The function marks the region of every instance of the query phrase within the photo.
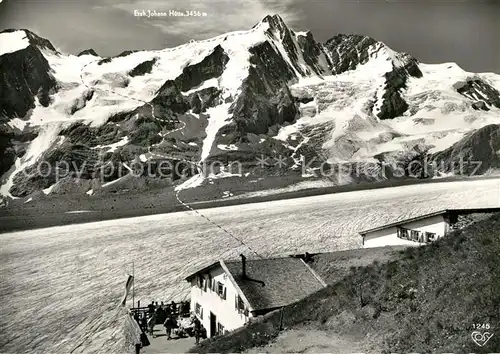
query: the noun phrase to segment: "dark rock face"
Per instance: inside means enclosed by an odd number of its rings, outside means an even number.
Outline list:
[[[295,121],[299,114],[299,108],[296,106],[295,101],[288,87],[289,86],[285,86],[277,92],[276,96],[271,99],[271,103],[272,103],[275,110],[273,113],[275,115],[277,124],[282,124],[286,122],[291,123]]]
[[[263,18],[262,22],[264,23],[268,23],[271,31],[277,31],[278,33],[282,33],[282,34],[288,30],[288,29],[282,18],[278,15],[277,14],[275,15],[268,15]]]
[[[43,106],[48,106],[50,102],[50,94],[57,90],[57,83],[51,72],[50,65],[40,51],[40,48],[57,52],[49,41],[39,37],[29,31],[25,30],[30,45],[24,49],[0,56],[0,70],[2,74],[0,82],[0,175],[8,171],[14,163],[16,157],[21,156],[25,151],[21,144],[20,149],[16,141],[28,140],[32,138],[31,134],[26,133],[24,138],[22,132],[12,130],[3,124],[8,122],[11,118],[18,117],[24,119],[35,106],[35,96]],[[2,32],[13,32],[16,30],[6,30]]]
[[[480,100],[485,103],[489,106],[493,106],[500,109],[500,92],[482,80],[475,78],[472,79],[468,79],[465,83],[457,85],[457,92],[466,97],[470,99],[475,101]],[[475,105],[480,108],[473,107],[476,109],[481,109],[485,110],[482,105],[479,103]]]
[[[251,49],[252,56],[250,60],[252,65],[249,69],[249,74],[242,85],[242,92],[231,106],[229,112],[233,114],[234,127],[240,140],[246,133],[260,134],[266,134],[270,126],[294,121],[298,113],[298,108],[287,86],[288,82],[296,77],[290,67],[268,42],[264,42]]]
[[[194,94],[190,96],[190,105],[192,109],[193,113],[197,114],[201,113],[202,109],[202,102],[200,98],[199,94],[195,93]]]
[[[11,141],[12,136],[9,134],[0,133],[0,152],[1,150],[0,159],[0,176],[9,170],[14,163],[16,156],[16,154]]]
[[[228,56],[220,45],[217,45],[214,49],[212,53],[207,56],[199,63],[185,67],[181,75],[180,75],[175,79],[175,83],[181,91],[187,91],[198,86],[205,81],[214,78],[220,77],[224,71],[225,66],[229,60]]]
[[[403,68],[406,71],[407,75],[415,78],[419,78],[423,77],[423,74],[420,69],[418,65],[418,60],[414,58],[407,54],[404,54],[405,60],[406,58],[406,63]]]
[[[385,93],[383,96],[383,102],[380,108],[380,111],[377,116],[381,119],[391,119],[400,116],[408,109],[408,105],[401,95],[401,90],[405,88],[409,76],[419,78],[423,75],[418,67],[418,62],[413,58],[407,56],[406,60],[407,60],[406,64],[402,67],[394,67],[392,71],[385,74],[386,81],[385,84]]]
[[[136,67],[129,72],[129,75],[133,77],[138,76],[145,75],[143,74],[151,73],[153,67],[157,60],[155,57],[154,59],[147,61],[137,65]]]
[[[323,51],[323,47],[318,43],[314,39],[312,33],[308,31],[306,36],[298,36],[297,41],[302,53],[304,60],[313,70],[317,75],[321,75],[326,73],[326,68],[321,66],[319,62],[322,54],[328,65],[332,63],[328,63],[327,56]]]
[[[55,174],[51,172],[51,168],[45,165],[41,166],[37,165],[28,168],[21,172],[16,174],[13,179],[14,185],[9,191],[13,196],[18,197],[24,197],[29,195],[37,191],[50,187],[55,181]]]
[[[476,110],[490,111],[488,110],[490,110],[487,105],[484,101],[477,101],[472,104],[472,108]]]
[[[129,55],[137,51],[138,50],[126,50],[121,53],[113,57],[113,58],[124,57]]]
[[[89,147],[95,147],[99,145],[109,145],[119,140],[126,135],[124,133],[119,126],[112,124],[105,124],[99,127],[92,127],[82,122],[77,122],[67,128],[62,130],[59,134],[59,136],[65,136],[65,142],[69,143],[69,145],[83,145]]]
[[[194,113],[198,114],[206,111],[207,108],[214,107],[221,103],[220,95],[222,91],[215,87],[211,87],[204,89],[200,90],[190,95],[189,98],[190,104]]]
[[[436,173],[430,163],[430,160],[427,151],[422,151],[418,149],[414,149],[410,151],[402,151],[397,154],[397,164],[394,163],[394,153],[384,153],[373,156],[380,161],[384,177],[389,179],[406,178],[413,178],[422,179],[429,178],[436,175]]]
[[[253,66],[251,69],[246,83],[263,94],[265,90],[273,91],[279,89],[284,85],[296,78],[296,76],[293,70],[283,58],[274,48],[270,43],[266,41],[250,49],[251,57],[250,62]],[[256,76],[261,76],[258,81]]]
[[[380,108],[380,111],[377,116],[381,119],[391,119],[403,114],[407,110],[409,106],[400,95],[400,89],[405,88],[406,78],[404,73],[397,69],[385,74],[386,81],[385,92],[383,96],[383,102]]]
[[[306,96],[302,96],[300,97],[295,97],[295,101],[296,99],[297,103],[301,103],[306,104],[313,101],[314,99],[314,97]]]
[[[285,55],[290,59],[291,64],[296,71],[301,75],[308,75],[312,72],[307,68],[305,69],[299,65],[299,56],[298,49],[296,45],[294,36],[292,32],[286,25],[279,15],[275,15],[273,16],[266,16],[263,20],[263,22],[267,22],[269,25],[269,29],[265,32],[271,37],[273,37],[280,41],[285,51]],[[285,61],[285,66],[289,67],[291,65]]]
[[[500,156],[498,152],[500,149],[500,125],[492,125],[483,127],[469,134],[449,148],[443,151],[432,155],[432,159],[440,171],[447,173],[451,172],[462,175],[478,175],[483,174],[490,168],[500,168]]]
[[[264,134],[268,132],[269,127],[286,122],[293,122],[297,117],[299,111],[287,86],[285,84],[275,95],[267,97],[252,90],[250,86],[245,87],[242,93],[237,100],[229,109],[233,114],[233,119],[236,124],[236,129],[242,137],[248,133],[259,134]]]
[[[198,86],[205,81],[210,79],[219,77],[223,72],[229,58],[219,44],[214,50],[199,63],[193,65],[187,66],[179,76],[174,80],[167,80],[164,84],[158,91],[156,96],[151,102],[155,107],[155,114],[160,120],[167,121],[175,121],[178,115],[185,113],[192,107],[194,113],[200,113],[206,111],[207,108],[220,104],[219,99],[221,91],[214,87],[203,89],[196,92],[187,97],[183,96],[181,91],[187,91]]]
[[[101,65],[106,63],[110,63],[112,60],[112,58],[105,58],[101,60],[96,64]]]
[[[189,103],[185,97],[181,93],[179,88],[174,80],[167,80],[158,91],[156,97],[150,102],[158,108],[158,111],[154,111],[158,114],[158,116],[164,119],[172,119],[178,114],[187,112],[189,109]]]
[[[77,56],[90,55],[98,57],[99,56],[95,51],[94,49],[90,48],[91,49],[87,49],[80,52]]]
[[[332,63],[332,74],[339,74],[349,70],[354,70],[359,65],[365,64],[369,59],[369,53],[368,51],[369,47],[377,43],[375,39],[369,37],[357,35],[352,35],[338,34],[338,35],[328,40],[324,46],[329,52]]]
[[[128,118],[130,118],[133,113],[137,113],[137,110],[133,110],[131,111],[127,111],[121,112],[114,114],[109,117],[108,122],[113,123],[119,123],[124,121]]]
[[[24,197],[41,190],[49,187],[64,178],[76,178],[84,180],[90,180],[97,174],[102,173],[99,169],[103,161],[100,160],[99,151],[91,148],[86,145],[77,143],[75,144],[67,140],[60,146],[51,149],[43,155],[43,163],[39,162],[34,165],[30,166],[23,171],[16,174],[14,178],[14,185],[9,192],[16,197]],[[85,130],[78,126],[74,132],[81,132]]]
[[[26,33],[29,40],[30,44],[37,47],[38,48],[43,49],[47,49],[56,53],[59,53],[54,47],[49,40],[48,40],[37,35],[29,30],[25,29],[22,30],[26,32]],[[3,32],[11,32],[16,30],[6,30]]]
[[[148,146],[160,142],[162,138],[157,134],[161,131],[161,127],[155,118],[143,118],[139,119],[135,122],[135,128],[130,135],[131,143],[135,145]]]
[[[62,145],[55,145],[43,155],[43,164],[38,164],[29,167],[24,171],[15,176],[16,186],[10,190],[12,195],[19,197],[26,196],[38,190],[46,188],[65,177],[87,180],[98,177],[102,174],[106,175],[106,178],[111,178],[112,174],[108,177],[105,173],[110,171],[110,167],[113,163],[110,156],[103,155],[97,146],[110,144],[121,139],[122,133],[115,125],[104,125],[100,127],[91,127],[80,122],[78,122],[61,131],[58,135],[66,137]],[[111,166],[118,171],[117,165]]]

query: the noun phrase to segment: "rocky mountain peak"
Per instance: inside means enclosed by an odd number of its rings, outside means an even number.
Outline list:
[[[19,31],[24,31],[28,40],[30,44],[31,45],[43,50],[44,49],[48,49],[56,53],[59,53],[49,40],[42,37],[38,35],[27,29],[6,29],[0,32],[1,33],[11,33]]]
[[[54,52],[59,53],[49,40],[39,36],[36,34],[26,29],[23,29],[26,33],[31,45],[32,44],[40,49],[48,49]]]
[[[267,23],[273,28],[280,29],[287,28],[287,27],[284,21],[278,14],[273,14],[275,15],[268,15],[263,18],[261,22],[266,23]]]
[[[85,50],[84,50],[77,54],[77,56],[90,55],[98,57],[99,56],[95,51],[94,49],[90,48]]]
[[[276,35],[281,39],[291,32],[283,20],[280,16],[276,14],[276,15],[268,15],[260,22],[263,23],[267,23],[269,26],[268,33],[272,35]]]
[[[49,40],[39,36],[31,31],[27,29],[6,29],[0,32],[0,34],[6,33],[10,33],[14,34],[16,32],[21,33],[18,39],[21,39],[18,44],[10,43],[14,46],[18,48],[16,50],[26,49],[28,47],[37,50],[47,50],[51,51],[56,54],[61,54],[52,44]],[[20,44],[24,41],[27,41],[25,45]],[[18,41],[13,39],[12,39],[8,41]],[[0,55],[3,54],[5,53],[0,53]]]

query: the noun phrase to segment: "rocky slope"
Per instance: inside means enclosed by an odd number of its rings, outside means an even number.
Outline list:
[[[424,178],[453,174],[485,174],[499,168],[500,75],[466,73],[455,64],[425,65],[407,53],[398,53],[375,39],[363,36],[338,34],[324,43],[317,42],[311,32],[294,32],[277,15],[266,17],[251,29],[157,51],[126,51],[115,57],[103,58],[90,48],[75,56],[59,53],[48,41],[27,30],[7,30],[0,33],[0,69],[3,74],[0,83],[0,174],[2,178],[0,194],[13,198],[28,198],[41,193],[86,193],[93,196],[105,192],[108,185],[120,182],[124,189],[141,189],[183,183],[180,188],[193,187],[207,182],[206,177],[215,178],[238,175],[261,177],[272,175],[302,175],[304,179],[325,175],[336,184],[404,177]],[[456,159],[468,161],[468,168],[455,163]],[[469,167],[477,160],[482,163],[479,169]]]

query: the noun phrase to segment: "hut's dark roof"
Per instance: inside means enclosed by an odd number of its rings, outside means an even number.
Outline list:
[[[240,288],[247,298],[254,311],[281,307],[297,301],[323,288],[323,286],[308,267],[303,263],[301,259],[288,257],[283,258],[246,260],[246,270],[247,278],[242,277],[242,264],[241,260],[228,261],[224,262],[237,284]]]

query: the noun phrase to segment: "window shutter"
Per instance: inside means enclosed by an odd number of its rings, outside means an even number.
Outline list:
[[[201,285],[200,276],[197,276],[197,286],[201,288]]]
[[[211,285],[211,290],[215,292],[215,283],[216,283],[214,278],[213,280],[212,278]]]
[[[236,293],[235,298],[235,307],[238,311],[238,296]]]
[[[203,308],[201,308],[200,314],[200,318],[203,319]]]
[[[208,281],[205,277],[203,280],[204,286],[203,290],[206,292],[207,290],[207,285]]]
[[[226,297],[226,287],[224,287],[223,290],[223,298],[225,301]]]

